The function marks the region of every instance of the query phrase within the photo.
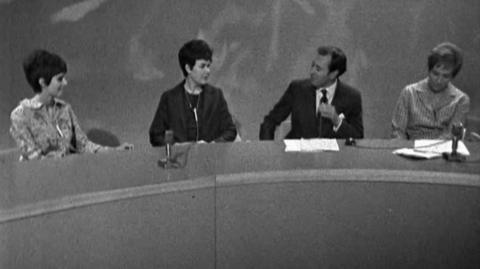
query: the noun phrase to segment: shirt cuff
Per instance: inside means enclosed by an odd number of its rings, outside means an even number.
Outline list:
[[[337,126],[333,126],[334,133],[335,132],[337,132],[341,126],[342,123],[345,117],[343,113],[342,112],[339,116],[339,122]]]

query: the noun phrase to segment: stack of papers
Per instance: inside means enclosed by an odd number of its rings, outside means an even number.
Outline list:
[[[410,157],[417,158],[426,159],[430,159],[434,158],[441,157],[443,153],[452,153],[452,140],[428,140],[424,139],[422,140],[415,140],[414,144],[414,148],[404,148],[393,151],[394,154]],[[464,143],[460,140],[458,143],[457,153],[465,156],[469,156],[470,154]]]
[[[319,138],[315,139],[289,139],[283,140],[286,146],[285,151],[288,152],[307,152],[330,151],[339,151],[339,147],[336,139],[322,139]]]

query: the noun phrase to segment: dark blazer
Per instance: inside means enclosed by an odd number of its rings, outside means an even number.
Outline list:
[[[222,91],[218,88],[205,84],[201,93],[198,106],[199,140],[220,142],[231,141],[235,139],[237,132]],[[178,85],[162,94],[158,107],[149,131],[150,143],[154,146],[161,146],[165,144],[164,139],[165,130],[173,130],[175,142],[187,142],[187,130],[186,113],[190,112],[187,101],[184,86],[184,80]]]
[[[316,110],[316,89],[311,83],[309,79],[293,80],[284,94],[279,101],[265,118],[260,127],[260,133],[259,138],[262,140],[272,140],[277,126],[291,114],[291,129],[286,138],[290,139],[323,137],[324,138],[363,138],[362,105],[360,92],[352,87],[338,80],[335,94],[331,103],[335,108],[338,114],[344,113],[345,118],[336,133],[333,129],[333,123],[327,118],[322,118],[322,133],[320,137],[317,127]]]

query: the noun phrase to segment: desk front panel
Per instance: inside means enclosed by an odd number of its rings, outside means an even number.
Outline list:
[[[181,146],[174,147],[182,168],[166,170],[158,166],[157,161],[164,156],[164,149],[138,148],[132,152],[114,152],[107,154],[69,156],[61,160],[49,160],[25,163],[2,162],[0,197],[0,257],[2,268],[75,267],[128,268],[214,268],[243,268],[247,267],[290,268],[296,264],[303,268],[334,267],[357,267],[358,263],[370,267],[423,267],[457,268],[453,264],[461,264],[465,268],[480,265],[476,252],[480,247],[480,168],[477,163],[452,163],[439,159],[424,161],[406,159],[392,154],[393,148],[403,146],[397,142],[363,140],[364,148],[340,146],[341,152],[297,153],[284,153],[284,144],[276,142],[258,142]],[[479,143],[468,145],[472,153],[470,160],[479,159]]]

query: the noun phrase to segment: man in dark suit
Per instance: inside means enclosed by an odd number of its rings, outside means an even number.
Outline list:
[[[286,139],[311,138],[363,138],[362,105],[360,92],[352,87],[340,81],[339,77],[346,71],[346,56],[339,48],[327,46],[317,48],[317,54],[312,63],[309,79],[293,80],[284,94],[261,124],[259,136],[261,140],[273,140],[276,127],[291,114],[291,131],[287,134]]]
[[[207,83],[210,72],[210,66],[212,58],[212,50],[205,41],[196,39],[188,42],[179,50],[179,60],[185,79],[173,88],[162,94],[157,110],[149,131],[151,146],[161,146],[165,144],[164,138],[166,130],[172,130],[174,135],[174,142],[220,142],[233,141],[237,133],[231,114],[229,112],[227,104],[221,90]]]

